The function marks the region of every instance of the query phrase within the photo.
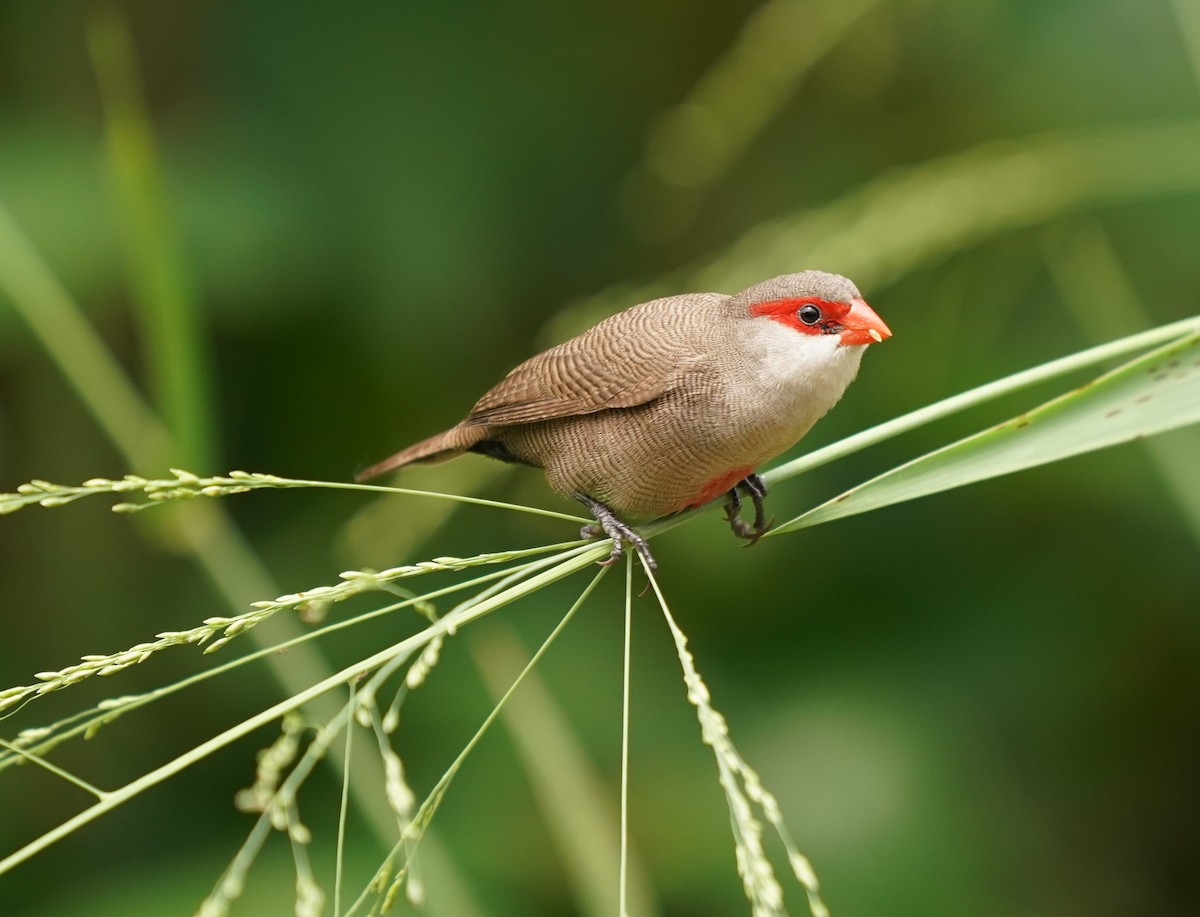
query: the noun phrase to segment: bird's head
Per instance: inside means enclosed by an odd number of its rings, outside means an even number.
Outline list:
[[[735,299],[741,301],[751,316],[776,321],[802,334],[814,336],[836,335],[840,346],[860,346],[881,342],[892,335],[890,329],[865,301],[856,286],[848,279],[839,275],[813,270],[781,276],[756,284],[739,293]]]

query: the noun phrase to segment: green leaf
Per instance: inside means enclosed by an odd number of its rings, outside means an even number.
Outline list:
[[[898,503],[1199,422],[1200,408],[1200,332],[1195,332],[1124,364],[1089,383],[1038,408],[892,469],[806,512],[776,528],[774,535]]]

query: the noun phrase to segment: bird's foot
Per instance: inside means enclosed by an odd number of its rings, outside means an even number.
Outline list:
[[[731,517],[729,513],[729,505],[726,506],[727,514],[725,518],[730,522],[731,529],[736,536],[747,541],[744,547],[748,547],[756,542],[774,526],[774,517],[760,525],[752,525],[735,515]]]
[[[584,494],[575,494],[575,499],[584,504],[598,521],[581,527],[581,538],[590,539],[604,536],[612,539],[612,550],[608,558],[597,563],[603,566],[612,566],[623,556],[626,541],[637,550],[650,571],[655,571],[657,566],[646,540],[630,526],[619,519],[607,505]]]
[[[725,516],[735,536],[747,540],[747,547],[753,544],[773,527],[774,519],[767,520],[763,501],[767,493],[767,488],[761,477],[756,474],[751,474],[737,483],[729,492],[730,499],[725,505]],[[749,496],[755,509],[755,518],[753,526],[741,518],[741,510],[742,502],[739,490]]]

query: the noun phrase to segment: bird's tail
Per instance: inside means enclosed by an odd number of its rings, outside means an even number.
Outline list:
[[[482,437],[482,430],[460,425],[417,443],[357,473],[355,479],[360,482],[368,480],[412,463],[433,463],[448,460],[464,453]]]

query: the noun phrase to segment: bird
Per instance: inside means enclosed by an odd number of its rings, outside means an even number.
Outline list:
[[[432,463],[471,453],[543,469],[551,489],[584,505],[596,521],[583,527],[581,538],[610,537],[611,553],[601,564],[615,564],[629,543],[653,572],[657,565],[645,539],[630,523],[674,514],[726,495],[725,516],[734,534],[752,544],[771,528],[763,504],[768,489],[756,469],[796,444],[837,401],[857,374],[865,348],[893,334],[847,277],[816,270],[804,270],[759,282],[736,294],[692,293],[645,301],[607,318],[582,333],[523,362],[484,394],[459,424],[408,447],[358,473],[361,482],[414,463]],[[753,524],[740,517],[743,496],[755,507]]]

